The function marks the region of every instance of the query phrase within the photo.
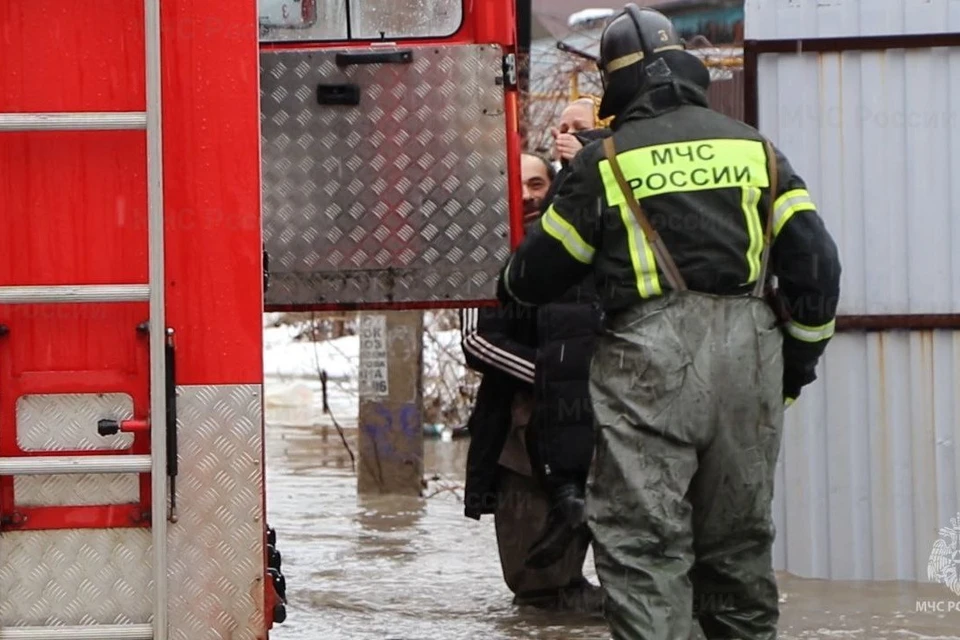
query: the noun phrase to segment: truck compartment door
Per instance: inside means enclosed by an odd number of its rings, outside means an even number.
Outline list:
[[[266,307],[306,309],[465,302],[493,298],[497,272],[510,251],[504,50],[499,45],[462,42],[408,42],[397,37],[397,42],[261,48],[261,100],[264,242],[269,259]],[[461,0],[392,1],[379,8],[406,17],[400,34],[435,35],[456,31],[464,17],[453,12]],[[356,0],[340,26],[361,38],[375,37],[386,28],[369,14],[355,11]],[[294,30],[268,26],[263,41],[289,41]],[[413,9],[417,6],[433,5],[432,23]],[[304,39],[318,26],[297,30]],[[321,5],[317,25],[325,19]]]

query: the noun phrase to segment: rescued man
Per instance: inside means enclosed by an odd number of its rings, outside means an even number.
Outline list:
[[[469,366],[483,374],[474,409],[468,422],[471,441],[468,453],[465,499],[465,515],[478,520],[482,514],[494,513],[498,548],[504,580],[515,596],[514,603],[552,609],[570,609],[580,611],[599,611],[602,598],[600,590],[582,575],[589,542],[584,536],[569,540],[555,560],[538,567],[528,566],[530,548],[545,527],[549,497],[540,479],[534,473],[527,447],[526,431],[535,412],[538,390],[535,384],[544,384],[543,372],[537,373],[536,311],[509,303],[503,306],[464,310],[461,314],[462,348]],[[536,220],[554,175],[548,162],[536,155],[524,154],[521,159],[524,211],[528,224]]]
[[[671,22],[659,12],[629,4],[603,29],[599,61],[604,87],[600,118],[614,116],[612,136],[590,144],[577,154],[552,206],[505,264],[497,289],[501,301],[534,306],[551,301],[592,271],[605,307],[605,332],[598,341],[591,370],[591,394],[599,431],[587,498],[587,515],[598,573],[605,591],[607,621],[616,640],[681,640],[690,637],[695,614],[707,639],[775,640],[780,608],[771,554],[774,537],[771,503],[785,408],[816,378],[815,367],[833,333],[841,269],[836,247],[804,183],[785,157],[752,128],[710,109],[705,95],[710,75],[700,60],[685,50]],[[777,278],[775,297],[789,312],[781,322],[765,298],[771,275]],[[597,213],[596,197],[604,198],[604,209]]]

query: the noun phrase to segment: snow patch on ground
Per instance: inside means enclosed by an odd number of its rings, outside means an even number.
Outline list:
[[[342,426],[355,426],[359,397],[357,378],[359,362],[359,336],[351,336],[316,342],[294,340],[304,327],[292,325],[274,326],[280,314],[264,314],[264,393],[268,421],[290,424],[321,424],[330,422],[330,417],[323,413],[323,396],[319,373],[324,370],[328,377],[327,400],[332,414]],[[449,394],[461,386],[468,372],[463,363],[459,330],[427,331],[424,336],[424,400]],[[450,429],[463,425],[451,423]]]
[[[359,355],[359,340],[357,336],[351,336],[319,342],[293,341],[301,329],[295,326],[268,327],[264,331],[264,377],[312,379],[319,380],[320,371],[326,371],[329,380],[343,381],[356,378]]]
[[[299,329],[293,326],[265,327],[264,334],[264,377],[318,379],[320,371],[326,371],[329,380],[343,381],[356,379],[359,362],[359,336],[350,336],[318,342],[293,341]],[[430,378],[443,375],[453,380],[464,377],[467,369],[455,359],[460,350],[460,330],[451,330],[432,333],[424,337],[424,378]]]

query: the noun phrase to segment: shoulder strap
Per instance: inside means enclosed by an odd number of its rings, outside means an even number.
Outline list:
[[[778,195],[778,164],[775,150],[770,140],[765,140],[769,186],[769,203],[767,221],[764,237],[761,262],[761,269],[753,293],[756,297],[762,297],[766,286],[766,279],[769,263],[769,259],[775,216],[775,205]]]
[[[657,261],[663,271],[667,281],[671,288],[676,291],[686,291],[687,286],[673,259],[656,230],[652,227],[639,202],[626,182],[617,158],[615,144],[611,135],[603,139],[603,145],[606,157],[610,164],[611,168],[626,202],[629,206],[653,250]]]

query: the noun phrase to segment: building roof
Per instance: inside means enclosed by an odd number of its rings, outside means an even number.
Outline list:
[[[570,31],[567,22],[570,15],[585,9],[622,9],[628,0],[531,0],[533,17],[533,40],[551,35],[558,38],[566,35]],[[742,4],[742,0],[631,0],[640,7],[652,7],[665,10],[673,9]]]
[[[596,8],[603,9],[622,9],[627,0],[532,0],[532,11],[535,23],[533,36],[535,40],[538,36],[536,25],[539,22],[543,29],[554,36],[561,37],[569,31],[567,22],[570,15],[584,9]],[[664,0],[632,0],[640,6],[652,6]],[[538,35],[544,38],[544,33]]]

